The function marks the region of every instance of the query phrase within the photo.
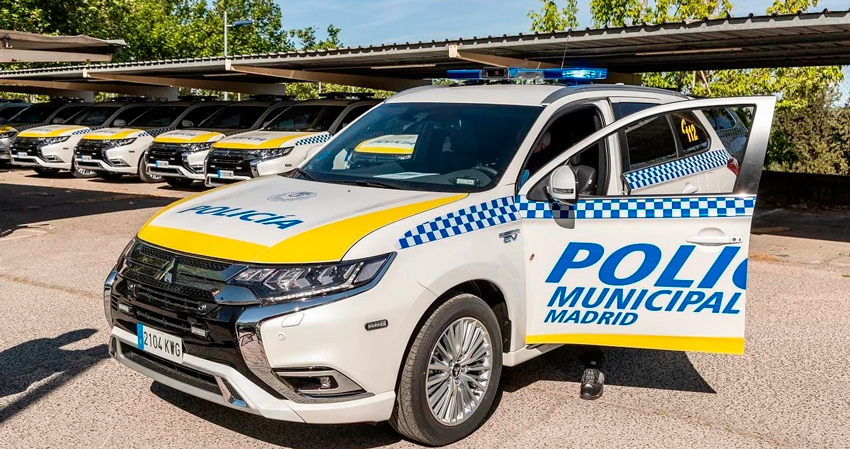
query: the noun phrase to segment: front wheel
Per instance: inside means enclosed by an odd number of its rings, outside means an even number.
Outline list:
[[[453,292],[451,298],[434,311],[422,326],[412,344],[402,369],[398,387],[396,404],[389,423],[402,435],[428,445],[446,445],[468,436],[486,421],[498,390],[502,366],[502,338],[497,319],[492,309],[478,297],[467,293]]]
[[[192,179],[186,178],[166,177],[165,180],[171,187],[180,188],[184,188],[189,187],[193,184],[194,180]]]
[[[59,169],[51,168],[38,167],[34,167],[33,169],[38,175],[43,176],[48,176],[57,174],[60,170]]]
[[[148,171],[148,165],[146,155],[143,155],[139,163],[139,172],[138,172],[140,180],[145,183],[155,183],[163,181],[163,177],[158,175],[153,174]]]

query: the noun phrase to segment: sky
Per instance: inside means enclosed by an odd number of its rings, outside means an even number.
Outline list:
[[[511,34],[528,32],[531,22],[527,15],[530,10],[538,10],[541,4],[539,0],[516,0],[510,1],[488,0],[274,0],[282,7],[284,27],[288,29],[316,26],[323,32],[329,23],[341,28],[340,37],[344,46],[362,46],[383,44],[452,39],[463,37]],[[733,16],[745,16],[750,13],[763,14],[773,0],[732,0],[734,7]],[[589,0],[579,0],[579,21],[582,28],[590,26]],[[848,10],[847,0],[821,0],[816,9]],[[558,4],[564,4],[565,0],[559,0]]]

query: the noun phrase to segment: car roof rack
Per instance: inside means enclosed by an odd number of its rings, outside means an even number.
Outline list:
[[[262,94],[257,94],[249,97],[249,100],[254,101],[282,101],[293,100],[295,97],[292,95],[284,95]]]
[[[218,96],[212,95],[178,95],[178,101],[215,101],[219,100]]]
[[[326,99],[371,99],[374,95],[374,93],[368,92],[327,92],[319,94],[319,98]]]

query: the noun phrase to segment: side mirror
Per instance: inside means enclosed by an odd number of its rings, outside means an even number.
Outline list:
[[[181,122],[181,126],[185,128],[193,127],[195,123],[190,120],[182,120]]]
[[[123,127],[127,124],[125,120],[119,119],[117,119],[113,121],[112,126],[115,127]]]
[[[52,124],[62,124],[66,121],[62,118],[57,117],[52,120]]]
[[[547,192],[551,199],[560,204],[574,204],[577,200],[577,183],[575,174],[570,166],[560,166],[551,173],[549,180],[549,184],[547,187]]]
[[[264,121],[262,125],[263,128],[267,127],[271,122],[271,120],[266,120],[268,121]]]

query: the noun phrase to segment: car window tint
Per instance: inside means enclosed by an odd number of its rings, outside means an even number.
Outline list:
[[[191,121],[194,127],[198,125],[217,111],[223,108],[225,105],[206,105],[204,106],[199,106],[192,109],[183,117],[181,121]],[[178,124],[178,127],[183,125],[182,124]]]
[[[122,120],[128,123],[134,120],[142,114],[152,108],[152,106],[136,106],[127,108],[120,112],[118,114],[113,120],[113,122],[117,120]]]
[[[651,103],[627,102],[619,102],[612,105],[614,111],[615,119],[619,119],[624,117],[654,106],[657,106],[657,104]]]
[[[631,171],[640,168],[676,158],[677,154],[675,137],[669,123],[667,116],[659,116],[636,124],[636,125],[626,129],[625,134]]]
[[[54,118],[55,119],[59,118],[60,119],[66,120],[79,112],[88,106],[82,105],[78,106],[70,106],[63,108],[57,112]]]

